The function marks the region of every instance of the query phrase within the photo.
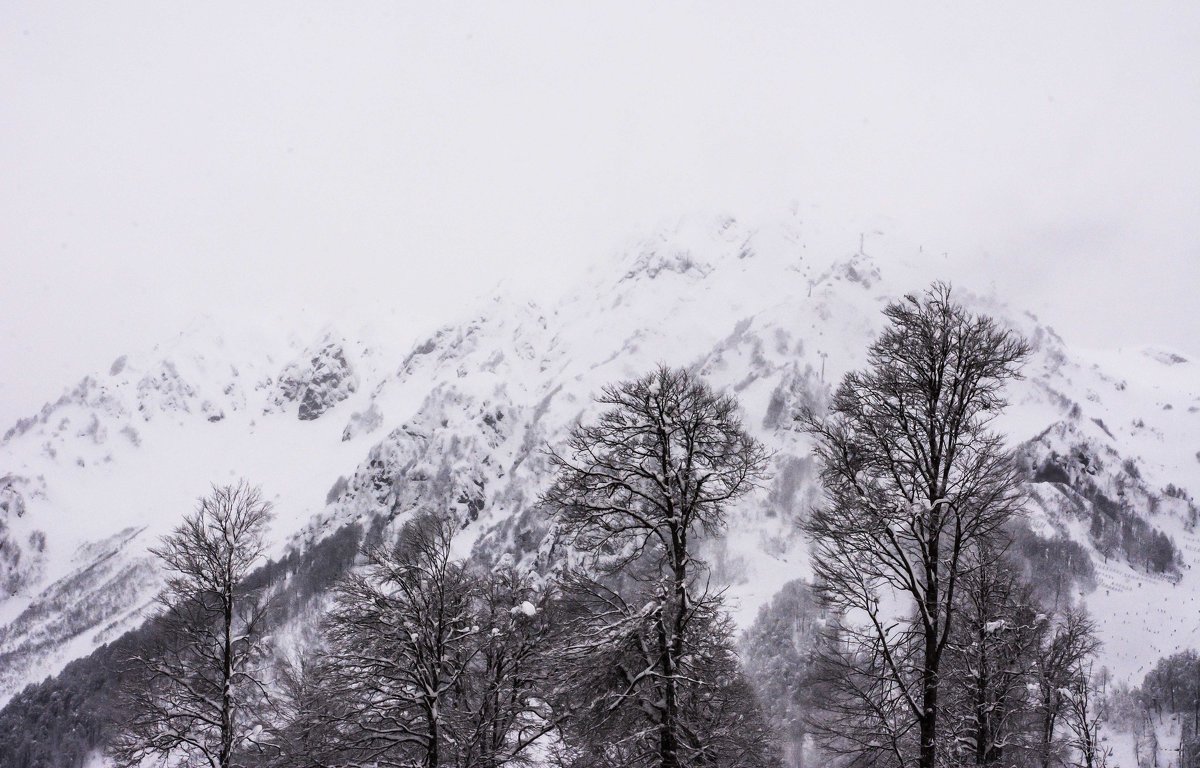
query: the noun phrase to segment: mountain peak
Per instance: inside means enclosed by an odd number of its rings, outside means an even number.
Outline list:
[[[886,302],[923,289],[935,278],[899,258],[880,258],[891,248],[877,231],[822,231],[797,217],[757,226],[727,216],[683,218],[640,238],[562,296],[537,303],[502,296],[478,305],[421,339],[411,331],[377,342],[370,329],[348,336],[326,326],[311,334],[223,327],[205,318],[146,355],[126,354],[11,431],[0,446],[8,537],[21,551],[19,601],[0,602],[0,616],[51,610],[68,582],[82,590],[80,600],[104,607],[78,635],[87,638],[149,593],[123,576],[121,599],[70,580],[92,556],[133,564],[153,537],[170,528],[210,483],[243,476],[262,485],[278,511],[274,552],[299,551],[352,524],[386,535],[420,508],[434,507],[458,515],[469,534],[462,544],[489,558],[507,553],[535,561],[553,550],[552,530],[536,503],[550,470],[545,450],[560,445],[572,424],[596,412],[595,392],[661,364],[695,368],[717,389],[738,395],[746,424],[775,452],[777,471],[770,484],[731,512],[730,535],[705,553],[738,602],[735,615],[745,621],[783,582],[806,573],[806,550],[794,522],[820,498],[814,461],[793,417],[801,405],[819,407],[844,373],[861,366]],[[1092,553],[1089,514],[1158,499],[1156,517],[1133,511],[1157,535],[1190,536],[1189,491],[1200,478],[1193,456],[1200,442],[1190,407],[1200,404],[1185,356],[1159,350],[1096,358],[1074,349],[1036,319],[956,285],[955,297],[1030,336],[1036,350],[1001,422],[1014,447],[1024,446],[1035,482],[1038,529],[1075,538]],[[36,641],[11,625],[0,631],[0,651]],[[126,529],[141,532],[116,547],[88,547]],[[87,649],[82,642],[54,656],[59,662]],[[0,678],[18,685],[21,670],[0,671]],[[1098,542],[1112,544],[1112,531],[1100,523]],[[56,664],[47,657],[35,667],[40,675]]]

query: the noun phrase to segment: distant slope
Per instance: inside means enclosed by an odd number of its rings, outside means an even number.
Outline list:
[[[386,534],[421,505],[453,510],[467,526],[461,546],[486,555],[506,550],[544,563],[556,545],[535,502],[548,477],[544,446],[559,443],[572,423],[595,411],[590,397],[607,383],[642,373],[658,362],[696,367],[713,385],[739,396],[747,423],[775,454],[773,480],[733,511],[727,538],[707,545],[717,578],[730,583],[734,616],[743,622],[786,581],[807,573],[805,545],[794,524],[820,498],[807,440],[792,421],[800,405],[820,405],[843,373],[860,364],[887,300],[924,288],[937,275],[919,274],[891,258],[886,265],[857,250],[858,236],[822,233],[799,221],[754,231],[730,219],[691,219],[636,243],[563,296],[541,306],[500,297],[399,352],[333,331],[280,346],[235,341],[199,327],[149,356],[123,358],[9,430],[0,445],[0,576],[8,589],[0,603],[0,701],[139,624],[158,582],[145,548],[173,525],[210,483],[246,476],[277,502],[275,556],[302,551],[351,524]],[[1120,676],[1130,676],[1181,644],[1200,644],[1200,614],[1186,609],[1200,589],[1193,489],[1200,486],[1200,366],[1175,351],[1133,350],[1104,354],[1073,349],[1034,318],[957,288],[962,299],[1027,333],[1037,349],[1001,423],[1029,472],[1032,527],[1038,537],[1069,537],[1094,559],[1097,588],[1085,596],[1102,624],[1105,662]]]

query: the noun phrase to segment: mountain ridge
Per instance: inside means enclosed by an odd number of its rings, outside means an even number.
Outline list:
[[[716,388],[738,395],[747,423],[775,454],[773,480],[731,511],[727,538],[705,544],[716,578],[730,584],[731,609],[743,626],[786,580],[807,574],[805,547],[794,521],[820,499],[815,466],[793,416],[802,404],[819,408],[843,373],[861,365],[886,301],[923,288],[931,279],[900,259],[884,264],[858,247],[840,247],[837,234],[811,234],[803,221],[753,228],[726,217],[698,217],[648,235],[552,302],[497,297],[408,345],[403,352],[328,328],[270,351],[227,339],[177,336],[161,359],[119,358],[107,373],[91,376],[0,439],[0,510],[7,551],[20,553],[3,577],[15,575],[16,594],[0,601],[0,701],[141,621],[157,583],[144,549],[171,526],[208,484],[241,475],[261,484],[278,509],[272,557],[303,551],[347,526],[390,531],[421,506],[451,510],[465,526],[460,548],[489,558],[507,551],[543,567],[555,553],[553,531],[535,503],[549,472],[544,449],[559,442],[570,424],[595,412],[590,399],[605,384],[633,376],[660,362],[693,367]],[[1139,578],[1152,586],[1144,604],[1158,607],[1180,586],[1194,593],[1190,565],[1200,559],[1191,489],[1200,484],[1200,393],[1188,375],[1197,365],[1179,351],[1159,350],[1091,354],[1071,349],[1051,328],[986,296],[955,289],[960,299],[1027,334],[1036,350],[1000,424],[1030,472],[1031,527],[1047,536],[1067,536],[1098,561],[1097,588],[1085,596],[1097,613],[1133,615],[1122,601]],[[1110,625],[1105,662],[1128,678],[1174,644],[1200,640],[1200,622],[1171,621],[1161,642],[1128,642]],[[1154,561],[1120,531],[1137,519],[1160,553]],[[96,612],[72,612],[60,605],[73,584],[72,604],[98,607]],[[103,576],[82,587],[73,575],[107,567]],[[1159,535],[1177,543],[1167,556]],[[873,234],[871,250],[887,246]]]

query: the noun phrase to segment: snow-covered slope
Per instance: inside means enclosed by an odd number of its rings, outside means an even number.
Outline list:
[[[730,219],[696,218],[653,234],[596,269],[572,291],[540,306],[499,296],[427,337],[375,343],[329,331],[299,341],[234,338],[202,324],[148,355],[124,357],[8,431],[0,448],[0,699],[132,626],[159,583],[145,551],[213,483],[240,476],[260,484],[277,505],[275,553],[320,539],[348,521],[393,526],[420,505],[453,509],[467,525],[461,546],[544,558],[553,543],[535,501],[548,480],[544,446],[558,444],[571,424],[595,411],[590,398],[604,384],[643,373],[658,362],[696,367],[715,385],[739,396],[747,423],[775,453],[773,480],[732,512],[727,538],[707,545],[718,578],[730,583],[734,616],[744,621],[787,580],[807,574],[805,548],[794,522],[816,501],[815,466],[792,418],[802,404],[819,404],[843,373],[861,364],[887,300],[923,288],[936,277],[906,265],[898,245],[883,260],[864,253],[858,234],[824,233],[799,220],[755,230]],[[1169,350],[1073,350],[1034,317],[956,287],[962,299],[1005,320],[1035,341],[1036,351],[1001,423],[1031,473],[1031,523],[1042,535],[1067,534],[1094,555],[1097,588],[1085,596],[1102,623],[1109,666],[1126,677],[1181,644],[1200,644],[1200,616],[1182,609],[1200,592],[1200,550],[1190,489],[1200,486],[1200,367]],[[1121,530],[1143,536],[1160,530],[1178,545],[1178,561],[1155,565]]]
[[[0,451],[0,700],[135,624],[160,583],[145,550],[187,512],[210,485],[245,476],[260,481],[279,512],[275,525],[279,545],[313,513],[321,508],[333,479],[354,467],[364,446],[341,442],[345,414],[360,383],[350,360],[370,361],[371,350],[360,343],[322,333],[312,344],[285,344],[282,349],[261,349],[256,340],[232,339],[206,324],[139,359],[121,357],[105,372],[88,376],[34,416],[20,421],[6,432]]]

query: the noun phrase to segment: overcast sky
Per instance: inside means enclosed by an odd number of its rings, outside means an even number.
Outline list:
[[[810,3],[527,3],[103,2],[7,2],[0,4],[0,417],[31,411],[81,374],[175,332],[199,312],[241,317],[340,316],[353,304],[385,305],[419,320],[444,315],[500,280],[548,294],[620,242],[663,219],[697,210],[763,218],[798,203],[835,222],[877,221],[943,258],[937,274],[1001,292],[1053,323],[1071,341],[1095,346],[1156,342],[1200,354],[1200,34],[1200,3]]]

